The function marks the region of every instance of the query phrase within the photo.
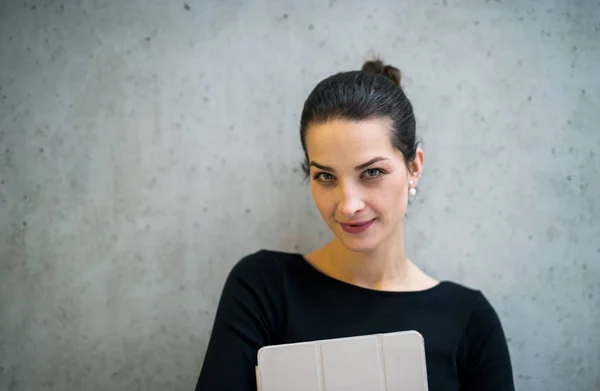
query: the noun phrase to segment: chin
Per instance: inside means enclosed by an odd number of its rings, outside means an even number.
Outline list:
[[[366,238],[350,238],[344,237],[344,234],[342,232],[341,236],[338,236],[338,240],[349,250],[353,252],[362,253],[367,253],[373,251],[377,246],[380,243],[372,238],[364,237]]]

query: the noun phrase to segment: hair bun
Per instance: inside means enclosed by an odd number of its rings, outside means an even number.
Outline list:
[[[378,74],[382,74],[392,80],[396,85],[400,86],[401,77],[401,73],[399,69],[390,65],[385,65],[380,59],[376,59],[365,62],[362,67],[362,71],[371,72]]]

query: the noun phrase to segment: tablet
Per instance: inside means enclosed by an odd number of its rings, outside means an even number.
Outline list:
[[[256,373],[258,391],[424,391],[428,391],[424,339],[419,332],[412,330],[390,333],[376,334],[270,346],[263,347],[258,351]]]

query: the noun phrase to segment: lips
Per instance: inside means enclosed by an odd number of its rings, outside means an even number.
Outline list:
[[[346,232],[352,234],[359,234],[364,232],[372,225],[375,220],[375,219],[369,221],[363,222],[352,223],[352,224],[339,223],[342,229]]]

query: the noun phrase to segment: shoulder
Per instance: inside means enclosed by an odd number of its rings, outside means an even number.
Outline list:
[[[474,288],[454,282],[445,281],[444,284],[448,294],[454,297],[453,302],[460,303],[462,316],[462,333],[465,343],[470,344],[479,344],[488,339],[491,334],[499,334],[503,335],[503,329],[500,317],[496,309],[486,294],[482,290]]]
[[[442,289],[440,289],[441,293],[448,297],[452,297],[454,301],[458,301],[473,310],[492,307],[483,291],[480,289],[476,288],[456,282],[447,280],[440,283]]]
[[[297,263],[299,256],[298,254],[266,249],[261,249],[244,256],[235,263],[231,269],[227,278],[227,284],[242,283],[252,286],[276,286],[287,273],[293,263]]]
[[[244,256],[235,263],[232,268],[230,273],[236,275],[268,274],[275,273],[281,273],[283,269],[287,268],[290,262],[293,262],[298,256],[297,254],[267,249],[261,249]]]
[[[459,283],[451,281],[443,281],[439,291],[441,300],[446,301],[450,307],[459,307],[464,316],[464,328],[478,328],[478,329],[496,326],[499,322],[499,318],[496,310],[486,295],[482,290]]]

